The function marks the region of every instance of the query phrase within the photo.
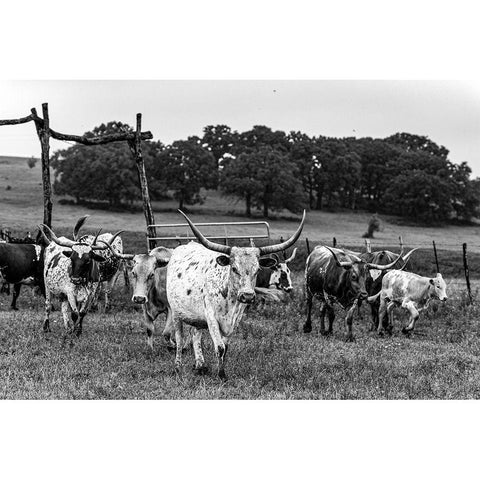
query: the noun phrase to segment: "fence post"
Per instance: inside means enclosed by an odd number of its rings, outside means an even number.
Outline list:
[[[155,223],[153,211],[151,205],[145,169],[141,148],[141,122],[142,114],[138,113],[136,117],[136,128],[134,140],[128,143],[135,160],[137,168],[142,197],[144,214],[147,226],[147,233],[149,237],[156,237],[156,231],[155,227],[149,227],[149,225],[154,225]],[[149,240],[149,250],[155,248],[156,244],[156,240]]]
[[[309,241],[307,237],[305,239],[307,251],[307,252],[309,256],[311,252],[310,247]]]
[[[469,300],[469,303],[473,303],[471,291],[470,281],[469,276],[469,272],[467,256],[467,243],[463,243],[463,259],[465,275]]]
[[[371,243],[369,239],[365,239],[365,245],[366,251],[367,253],[371,253]]]
[[[335,237],[333,237],[333,247],[335,248],[337,244],[337,241]]]
[[[433,243],[433,247],[435,259],[436,267],[436,272],[439,273],[439,266],[437,253],[436,244],[434,240],[431,242]]]
[[[42,179],[44,212],[43,223],[51,228],[52,216],[52,209],[51,192],[52,192],[50,176],[49,145],[50,133],[49,120],[48,103],[43,103],[42,106],[43,121],[39,119],[35,108],[30,109],[34,117],[34,121],[41,148]]]

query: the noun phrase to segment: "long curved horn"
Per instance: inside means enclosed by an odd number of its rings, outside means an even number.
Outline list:
[[[91,245],[92,250],[106,250],[107,246],[101,247],[103,246],[95,245],[95,241],[96,241],[101,230],[100,229],[97,233],[97,235],[93,244],[91,244]],[[114,240],[124,231],[118,231],[112,236],[108,242],[106,242],[100,241],[103,243],[104,243],[109,246],[113,244]]]
[[[414,252],[420,248],[421,247],[418,247],[413,249],[402,257],[402,259],[406,265],[410,257]]]
[[[295,256],[296,256],[297,248],[296,246],[293,251],[291,256],[285,260],[286,265],[287,264],[294,260]]]
[[[299,226],[296,231],[289,239],[282,243],[269,246],[259,247],[260,255],[266,255],[288,249],[297,241],[301,234],[304,224],[306,215],[306,211],[304,210],[301,222]]]
[[[43,224],[41,224],[42,227],[46,229],[49,233],[52,240],[57,244],[64,247],[71,248],[77,243],[73,241],[68,239],[60,240],[49,227]]]
[[[353,266],[353,262],[343,261],[344,262],[339,261],[334,251],[327,246],[324,247],[329,250],[332,254],[337,265],[337,266],[345,268],[350,268]]]
[[[49,240],[48,238],[43,230],[42,226],[40,225],[38,225],[39,231],[44,239],[47,245],[49,245],[51,242],[50,238]]]
[[[114,250],[112,246],[108,243],[102,240],[100,240],[100,243],[103,243],[106,247],[104,248],[108,248],[112,253],[115,257],[126,260],[131,260],[133,259],[135,255],[133,254],[126,254],[120,253]]]
[[[76,242],[78,239],[78,235],[80,230],[90,215],[86,215],[80,218],[79,218],[73,230],[73,238]]]
[[[210,250],[229,255],[232,247],[225,245],[219,244],[211,241],[205,238],[198,228],[194,225],[184,212],[180,210],[177,211],[182,214],[188,223],[192,231],[200,243],[205,247]]]
[[[397,258],[391,263],[386,265],[381,265],[370,263],[367,262],[366,264],[369,269],[374,269],[382,271],[387,270],[392,268],[402,259],[403,251],[403,247],[402,245],[401,251]]]

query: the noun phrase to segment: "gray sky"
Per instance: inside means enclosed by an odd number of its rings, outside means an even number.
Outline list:
[[[472,168],[475,176],[480,176],[480,83],[461,81],[442,81],[292,80],[231,81],[185,80],[115,81],[0,81],[0,118],[14,118],[28,115],[32,106],[41,112],[41,102],[48,102],[52,128],[63,133],[81,134],[97,125],[113,120],[118,120],[134,125],[136,112],[143,113],[143,129],[152,131],[154,138],[166,143],[192,135],[200,135],[204,126],[210,124],[228,124],[232,129],[243,131],[257,124],[287,131],[300,130],[310,135],[383,137],[403,131],[427,136],[450,150],[450,159],[455,162],[467,161]],[[33,124],[0,128],[0,155],[38,156],[40,149]],[[52,149],[69,147],[66,143],[52,141]]]

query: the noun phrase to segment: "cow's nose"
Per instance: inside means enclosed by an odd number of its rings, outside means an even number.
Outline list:
[[[361,291],[359,297],[360,295],[360,298],[364,299],[368,297],[368,293],[365,291]]]
[[[292,291],[293,289],[293,287],[285,287],[284,289],[287,293]]]
[[[77,277],[72,277],[71,279],[73,284],[76,285],[80,284],[81,282],[81,278]]]
[[[133,296],[132,301],[133,299],[133,302],[138,304],[142,304],[146,303],[146,297],[144,296]]]
[[[251,292],[243,292],[238,296],[238,300],[242,303],[244,303],[249,304],[253,302],[255,298],[255,293]]]
[[[446,302],[448,298],[446,295],[442,300],[444,302]]]

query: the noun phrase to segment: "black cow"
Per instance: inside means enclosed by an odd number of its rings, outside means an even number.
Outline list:
[[[385,250],[373,252],[365,252],[359,255],[363,261],[382,265],[386,265],[398,259],[399,260],[395,267],[397,269],[404,269],[413,252],[417,250],[416,248],[399,258],[401,255]],[[379,293],[382,287],[382,280],[387,272],[384,270],[377,270],[373,269],[368,271],[368,273],[365,284],[367,292],[369,297],[372,297]],[[376,298],[374,301],[370,302],[372,318],[372,331],[378,329],[379,315],[380,299]],[[359,300],[359,310],[361,305],[361,300]]]
[[[320,330],[322,335],[327,335],[333,333],[333,322],[335,317],[333,302],[338,302],[343,308],[348,310],[346,318],[347,330],[346,341],[353,341],[352,323],[354,311],[360,299],[366,299],[368,295],[365,284],[369,269],[374,269],[382,271],[392,268],[399,260],[400,256],[390,264],[382,265],[366,262],[352,252],[318,245],[307,258],[305,274],[305,288],[307,304],[307,318],[303,328],[304,333],[312,332],[311,313],[313,297],[317,296],[321,303],[320,312],[321,325]],[[325,330],[324,317],[328,310],[329,326],[328,331]]]
[[[13,296],[11,306],[12,310],[17,310],[16,302],[19,295],[22,284],[35,285],[39,287],[43,295],[45,295],[45,289],[43,275],[44,249],[43,246],[31,244],[4,243],[0,243],[0,275],[7,284],[13,284]]]

